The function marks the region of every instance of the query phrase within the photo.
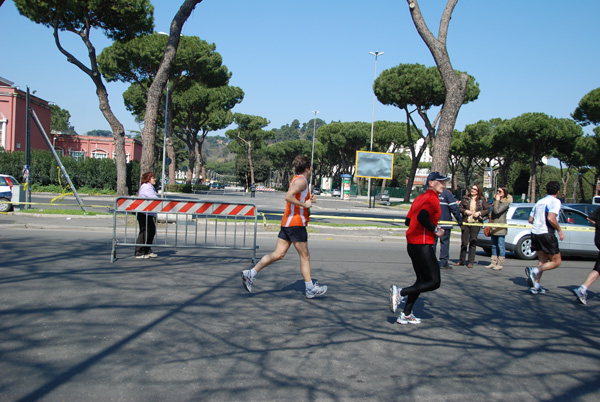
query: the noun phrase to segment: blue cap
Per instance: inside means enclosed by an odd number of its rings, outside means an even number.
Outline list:
[[[442,175],[439,172],[435,171],[436,172],[432,172],[428,175],[426,183],[428,186],[428,182],[437,180],[438,181],[445,181],[449,179],[449,178]]]

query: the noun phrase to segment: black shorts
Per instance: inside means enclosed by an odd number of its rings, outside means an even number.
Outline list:
[[[307,242],[308,238],[306,227],[302,226],[292,226],[290,227],[282,227],[277,237],[290,242]]]
[[[558,242],[558,240],[554,233],[539,234],[537,235],[532,233],[532,247],[531,247],[533,251],[543,251],[544,253],[552,255],[560,253]]]

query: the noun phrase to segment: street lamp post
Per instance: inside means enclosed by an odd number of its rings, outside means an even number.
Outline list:
[[[316,129],[316,116],[319,111],[311,111],[315,114],[314,121],[314,128],[312,141],[312,145],[311,166],[311,173],[309,191],[311,192],[314,190],[313,185],[313,170],[314,150],[315,143]]]
[[[168,79],[166,87],[165,110],[165,122],[164,126],[163,147],[162,163],[161,186],[161,198],[165,198],[165,174],[166,152],[166,143],[167,133],[168,111],[169,87],[169,81]]]
[[[372,152],[373,145],[374,123],[375,100],[376,96],[373,90],[373,97],[372,120],[371,132],[370,143],[370,152]],[[384,52],[374,51],[376,52],[369,52],[370,54],[375,56],[375,66],[374,81],[377,77],[377,60],[378,56],[384,54]],[[371,208],[371,179],[369,176],[368,181],[368,196],[369,208]]]
[[[169,85],[169,80],[167,80],[166,90],[165,107],[165,122],[164,126],[163,147],[162,169],[161,178],[161,198],[164,198],[165,194],[165,174],[166,152],[166,141],[167,133],[168,111],[168,107]],[[165,32],[159,31],[161,32],[156,32],[160,35],[169,36],[169,34]]]

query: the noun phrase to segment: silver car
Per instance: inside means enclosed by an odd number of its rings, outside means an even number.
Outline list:
[[[587,215],[563,204],[558,221],[562,229],[577,228],[588,228],[588,230],[582,231],[563,230],[565,237],[563,241],[559,241],[559,246],[562,256],[576,256],[595,257],[599,254],[594,242],[594,232],[593,227],[587,220]],[[518,225],[521,227],[509,227],[505,239],[505,244],[506,250],[514,252],[519,259],[535,259],[537,253],[531,249],[531,230],[528,221],[529,215],[534,205],[531,203],[512,203],[507,212],[507,224]],[[491,255],[491,238],[484,235],[483,230],[478,233],[477,246],[481,247],[489,255]]]
[[[0,212],[8,212],[13,209],[13,205],[10,203],[12,198],[12,187],[15,185],[19,185],[19,183],[14,177],[4,174],[0,174]]]

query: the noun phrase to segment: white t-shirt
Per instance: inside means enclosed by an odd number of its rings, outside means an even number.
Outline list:
[[[548,213],[552,212],[552,213],[556,214],[557,220],[560,213],[561,205],[561,201],[557,198],[551,195],[547,195],[537,202],[530,213],[530,217],[533,217],[533,222],[531,232],[533,234],[540,234],[553,233],[555,232],[555,228],[551,226],[547,220]]]

